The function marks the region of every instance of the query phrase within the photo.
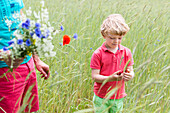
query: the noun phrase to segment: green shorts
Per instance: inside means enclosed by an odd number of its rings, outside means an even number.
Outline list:
[[[105,99],[99,97],[95,95],[94,94],[93,101],[95,109],[95,113],[121,113],[121,112],[123,109],[123,104],[124,98],[118,99],[110,99],[107,101],[105,101]]]

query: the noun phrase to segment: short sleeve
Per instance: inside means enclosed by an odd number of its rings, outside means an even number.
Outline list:
[[[21,10],[24,6],[23,0],[20,0],[20,8]]]
[[[100,60],[100,56],[94,52],[91,58],[90,68],[95,69],[100,69],[101,65]]]
[[[130,63],[127,65],[130,66],[134,65],[134,62],[131,51],[129,48],[127,51],[127,57],[126,55],[127,62],[130,58]]]

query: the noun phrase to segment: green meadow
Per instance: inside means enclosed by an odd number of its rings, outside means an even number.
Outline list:
[[[131,49],[135,63],[134,66],[135,75],[134,79],[126,83],[126,89],[127,97],[125,97],[123,113],[166,113],[170,112],[170,71],[170,32],[169,28],[170,24],[170,2],[167,0],[45,0],[45,5],[48,9],[50,17],[50,21],[55,29],[61,30],[60,29],[61,24],[64,28],[64,31],[60,31],[54,38],[53,44],[56,52],[56,56],[52,58],[40,58],[50,66],[51,74],[50,78],[46,80],[41,79],[38,71],[37,70],[40,105],[39,113],[86,113],[84,112],[93,113],[93,84],[94,82],[91,77],[90,61],[92,54],[104,41],[100,33],[100,27],[104,19],[109,15],[115,13],[119,13],[124,17],[130,28],[130,30],[123,39],[122,44],[123,45]],[[40,10],[40,0],[24,0],[25,6],[23,10],[25,12],[30,7],[35,11]],[[70,44],[65,46],[60,46],[59,42],[62,42],[62,37],[66,34],[73,38],[74,33],[78,33],[78,41],[72,38]]]

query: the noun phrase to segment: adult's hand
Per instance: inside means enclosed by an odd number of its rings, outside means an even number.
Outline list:
[[[4,58],[0,58],[0,60],[4,61],[10,68],[12,65],[12,68],[16,68],[23,62],[24,58],[11,58],[11,54],[9,53],[11,53],[9,49],[8,51],[6,51],[2,54],[6,54],[6,57]],[[0,50],[1,53],[3,51],[1,50]]]
[[[33,55],[34,61],[35,64],[37,69],[40,73],[41,74],[42,74],[41,78],[48,79],[50,75],[50,73],[49,66],[42,61],[41,61],[37,55]]]
[[[19,58],[15,59],[17,58],[13,59],[10,57],[12,56],[6,56],[8,57],[4,59],[4,61],[10,68],[12,66],[14,68],[18,68],[19,65],[23,62],[24,58]],[[13,60],[13,64],[12,62]]]

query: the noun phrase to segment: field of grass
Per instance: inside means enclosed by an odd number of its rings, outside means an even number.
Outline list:
[[[60,113],[87,112],[93,112],[93,105],[92,101],[93,95],[93,81],[91,77],[90,60],[92,54],[104,41],[100,33],[100,26],[102,22],[109,14],[118,13],[122,14],[131,29],[123,39],[122,45],[126,46],[131,49],[135,63],[134,67],[135,77],[133,80],[126,83],[126,90],[127,96],[124,103],[124,113],[166,113],[170,112],[170,72],[170,33],[169,29],[170,23],[170,2],[167,0],[45,0],[45,5],[48,9],[50,17],[50,21],[56,29],[59,29],[62,24],[65,30],[56,35],[54,43],[57,54],[54,58],[43,58],[41,59],[50,66],[51,74],[50,78],[46,80],[41,79],[37,71],[39,90],[40,108],[39,113]],[[62,36],[66,34],[72,37],[74,33],[78,33],[78,40],[72,39],[70,46],[61,47],[58,43],[62,42]],[[39,0],[24,0],[25,6],[24,11],[30,7],[35,11],[39,10]]]

